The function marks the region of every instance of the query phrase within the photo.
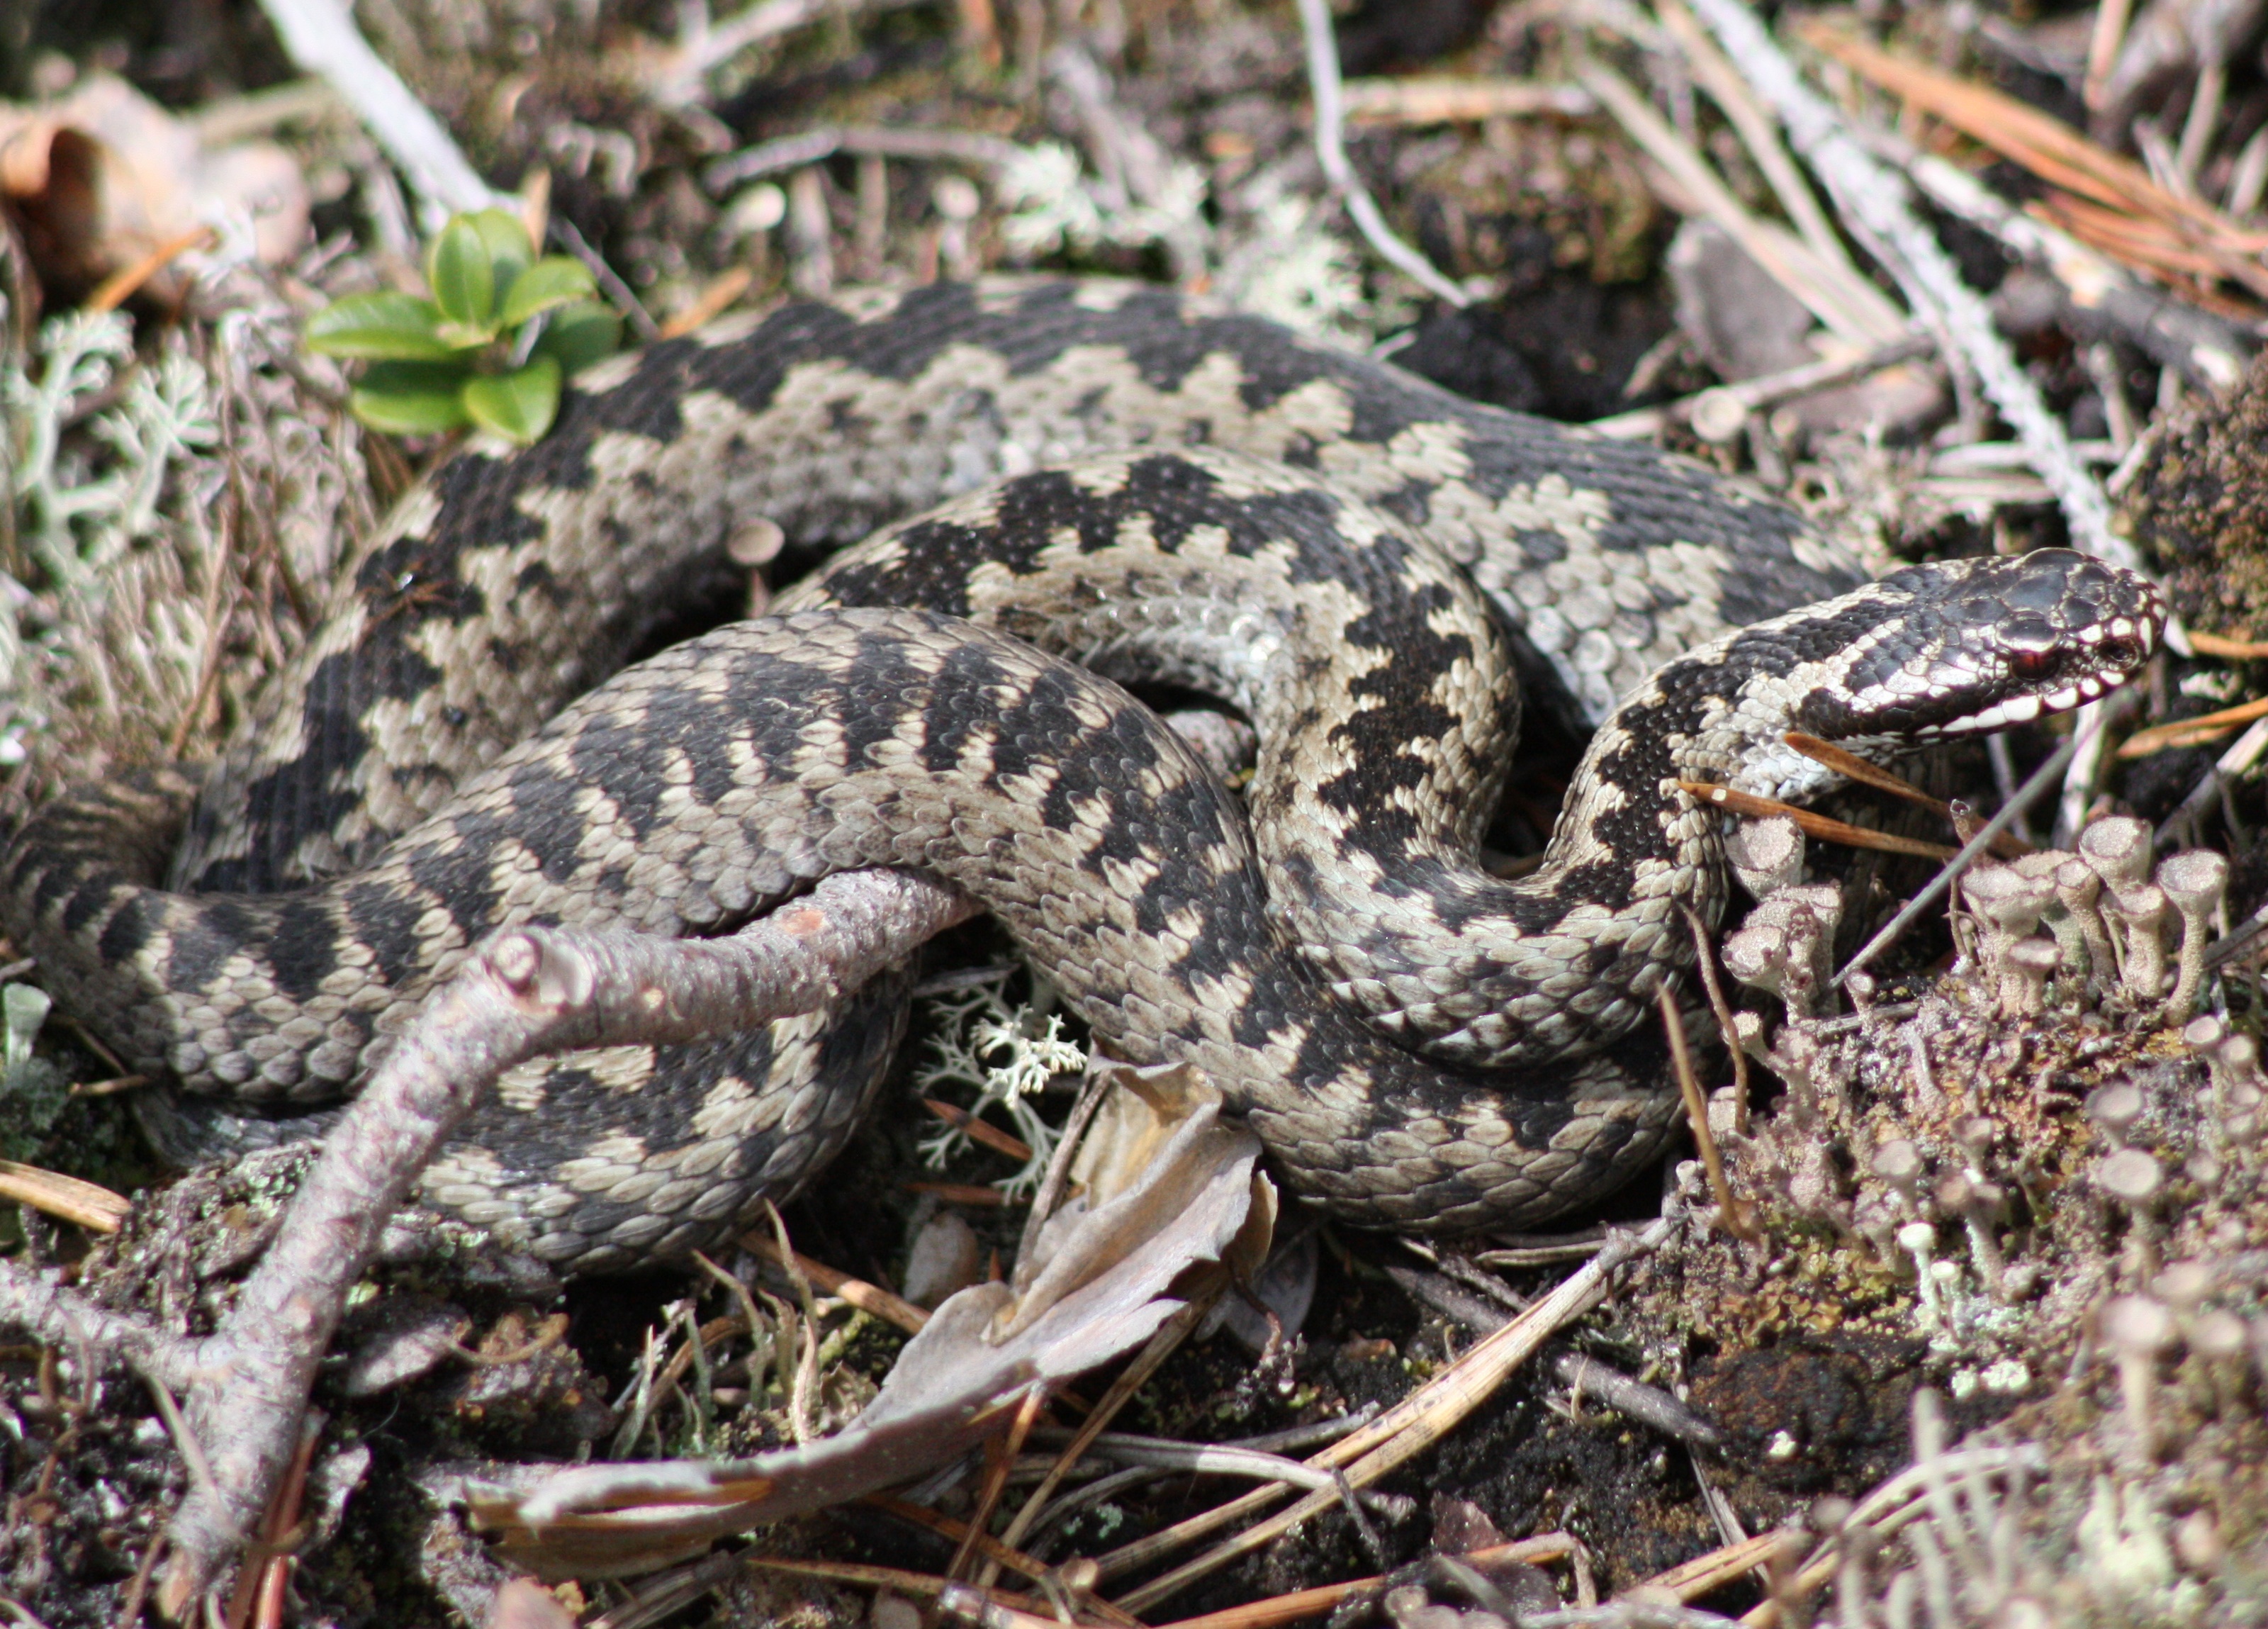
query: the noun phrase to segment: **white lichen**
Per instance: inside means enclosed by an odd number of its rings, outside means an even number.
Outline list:
[[[914,1071],[915,1085],[926,1094],[949,1085],[975,1089],[976,1100],[963,1106],[975,1117],[997,1105],[1011,1117],[1017,1134],[1031,1153],[1016,1172],[995,1184],[1013,1196],[1034,1190],[1055,1153],[1058,1133],[1040,1114],[1035,1100],[1057,1075],[1084,1072],[1088,1059],[1083,1048],[1062,1036],[1063,1015],[1045,1010],[1036,1002],[1010,1006],[997,981],[932,1001],[928,1058]],[[970,1140],[964,1130],[951,1126],[921,1141],[921,1154],[933,1169],[966,1148]]]

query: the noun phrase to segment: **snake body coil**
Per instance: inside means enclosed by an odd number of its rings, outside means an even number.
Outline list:
[[[1911,571],[1792,615],[1762,615],[1851,581],[1788,515],[1648,449],[1583,441],[1241,320],[1193,316],[1166,296],[1060,286],[924,291],[855,311],[803,306],[625,361],[572,401],[554,439],[516,458],[460,457],[366,554],[273,717],[210,780],[172,868],[211,897],[157,888],[195,784],[161,773],[56,801],[19,833],[0,870],[0,914],[58,995],[143,1067],[170,1069],[191,1092],[318,1103],[358,1076],[431,987],[493,928],[533,920],[695,934],[727,931],[826,872],[873,863],[921,867],[977,894],[1119,1056],[1203,1067],[1301,1188],[1358,1221],[1447,1230],[1538,1220],[1594,1193],[1651,1154],[1670,1115],[1657,1043],[1638,1021],[1691,952],[1678,910],[1722,907],[1721,820],[1675,789],[1681,777],[1802,796],[1827,777],[1781,742],[1795,728],[1875,755],[2101,694],[2148,653],[2160,615],[2148,585],[2066,553]],[[865,992],[852,1021],[799,1021],[734,1048],[600,1053],[516,1074],[427,1182],[428,1195],[585,1268],[696,1244],[807,1169],[843,1136],[895,1033],[889,992]],[[707,578],[757,514],[795,543],[829,542],[1042,453],[1199,440],[1239,449],[1131,452],[1015,477],[875,538],[783,603],[792,614],[719,630],[630,669],[526,733],[653,621],[656,586]],[[1518,718],[1513,669],[1541,673],[1578,711],[1634,666],[1653,667],[1593,741],[1543,870],[1518,885],[1487,878],[1470,860]],[[1241,706],[1260,730],[1253,829],[1168,728],[1112,684],[1034,645],[1120,677],[1191,682]]]

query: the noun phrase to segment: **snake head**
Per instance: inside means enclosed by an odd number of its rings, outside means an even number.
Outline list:
[[[2156,649],[2166,617],[2162,597],[2147,579],[2075,551],[2043,549],[2021,557],[1941,563],[1906,568],[1833,605],[1852,623],[1839,657],[1827,659],[1835,682],[1812,688],[1797,708],[1808,733],[1874,756],[1951,738],[1987,733],[2096,701],[2132,678]]]

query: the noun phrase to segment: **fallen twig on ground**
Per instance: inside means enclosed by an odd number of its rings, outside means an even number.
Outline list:
[[[1616,439],[1641,439],[1655,435],[1668,423],[1683,421],[1706,440],[1729,443],[1755,413],[1814,394],[1839,387],[1933,352],[1934,343],[1926,333],[1913,331],[1851,358],[1821,361],[1709,388],[1659,407],[1641,409],[1589,422],[1587,429]]]
[[[1549,115],[1570,118],[1586,117],[1598,111],[1594,100],[1578,85],[1492,78],[1413,77],[1349,80],[1342,85],[1342,107],[1348,120],[1358,124],[1419,125],[1482,121],[1493,118]]]
[[[354,108],[365,127],[403,170],[411,185],[426,202],[435,226],[447,213],[497,207],[512,209],[518,201],[489,187],[473,168],[448,133],[362,37],[342,0],[261,0],[288,54],[301,69],[321,76]]]
[[[1502,1330],[1477,1343],[1454,1363],[1368,1426],[1310,1458],[1309,1465],[1344,1471],[1349,1485],[1359,1488],[1386,1474],[1438,1441],[1484,1401],[1550,1337],[1589,1309],[1603,1295],[1611,1272],[1664,1243],[1685,1220],[1683,1206],[1674,1205],[1641,1233],[1622,1235]],[[1138,1616],[1190,1584],[1339,1502],[1334,1491],[1318,1491],[1205,1553],[1120,1598],[1117,1604]],[[1099,1559],[1104,1577],[1148,1563],[1187,1541],[1264,1507],[1286,1490],[1276,1483]]]
[[[2132,570],[2143,569],[2132,544],[2112,533],[2109,508],[2100,486],[2073,453],[2062,425],[1993,328],[1988,306],[1962,280],[1957,266],[1911,208],[1911,192],[1903,176],[1881,165],[1851,134],[1840,112],[1805,85],[1786,55],[1741,0],[1692,0],[1696,9],[1781,118],[1795,145],[1827,185],[1845,218],[1878,245],[1910,303],[1955,345],[1987,394],[2031,452],[2034,469],[2055,493],[2075,546]]]
[[[213,1336],[174,1339],[0,1264],[0,1317],[72,1353],[112,1358],[185,1395],[184,1423],[210,1464],[176,1510],[160,1608],[175,1616],[208,1588],[254,1529],[294,1452],[309,1390],[350,1291],[374,1257],[385,1226],[441,1142],[505,1068],[549,1051],[600,1044],[685,1042],[804,1011],[902,958],[909,947],[976,913],[966,896],[906,873],[861,871],[824,879],[811,894],[725,940],[674,940],[533,928],[504,931],[428,999],[416,1021],[341,1118],[286,1212],[276,1239]]]
[[[1994,195],[1966,171],[1933,154],[1922,152],[1889,133],[1865,132],[1870,145],[1903,168],[1934,203],[1999,240],[2003,245],[2057,280],[2067,293],[2067,313],[2080,338],[2106,329],[2127,339],[2161,365],[2174,366],[2195,384],[2217,391],[2228,390],[2240,378],[2254,342],[2231,320],[2177,300],[2138,280],[2117,262]]]
[[[1351,219],[1381,256],[1447,304],[1462,308],[1471,297],[1388,228],[1366,188],[1354,173],[1344,146],[1342,85],[1333,22],[1326,0],[1297,0],[1306,44],[1307,67],[1313,100],[1315,152],[1326,179],[1343,201]]]

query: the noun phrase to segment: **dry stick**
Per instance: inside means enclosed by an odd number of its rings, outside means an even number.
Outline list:
[[[1576,74],[1627,133],[1703,210],[1837,337],[1850,343],[1872,347],[1904,339],[1910,326],[1904,315],[1861,276],[1821,257],[1792,232],[1754,217],[1740,202],[1705,159],[1632,86],[1604,64],[1591,61],[1580,65]]]
[[[1756,100],[1734,67],[1713,45],[1682,0],[1657,0],[1654,11],[1666,33],[1674,39],[1697,78],[1729,119],[1805,243],[1824,261],[1838,264],[1855,278],[1860,275],[1822,210],[1811,188],[1789,158],[1767,113]]]
[[[214,1481],[194,1485],[173,1518],[173,1550],[158,1603],[172,1617],[201,1593],[251,1530],[287,1465],[311,1385],[351,1289],[374,1257],[386,1224],[431,1156],[504,1069],[547,1052],[602,1044],[688,1042],[813,1007],[903,957],[908,947],[976,913],[966,895],[903,872],[877,871],[831,875],[802,898],[726,940],[688,941],[526,927],[498,933],[426,1000],[416,1019],[336,1124],[284,1214],[276,1241],[244,1284],[236,1304],[216,1335],[185,1345],[193,1375],[188,1417],[211,1456]]]
[[[1724,992],[1709,929],[1697,909],[1682,900],[1679,904],[1694,940],[1697,969],[1730,1058],[1734,1078],[1734,1129],[1744,1136],[1749,1129],[1750,1079],[1744,1048],[1738,1043],[1733,1011]]]
[[[217,236],[210,226],[201,225],[157,245],[136,262],[106,278],[86,299],[83,308],[92,313],[115,310],[160,271],[182,254],[205,247]]]
[[[85,1180],[15,1161],[0,1160],[0,1199],[25,1205],[96,1234],[107,1235],[117,1232],[132,1209],[130,1201],[107,1189]]]
[[[1838,988],[1855,972],[1867,965],[1894,941],[1958,879],[2055,777],[2059,776],[2077,753],[2080,738],[2076,732],[2027,778],[2016,793],[1978,830],[1915,897],[1834,976],[1830,987]]]
[[[517,201],[484,183],[445,129],[360,35],[342,0],[261,0],[288,55],[299,68],[323,77],[392,158],[437,215],[494,207],[511,209]]]
[[[2228,779],[2248,771],[2268,749],[2268,718],[2257,721],[2231,745],[2185,798],[2183,803],[2157,828],[2156,839],[2161,843],[2170,840],[2187,823],[2198,820]]]
[[[1322,1468],[1344,1469],[1349,1487],[1366,1486],[1435,1444],[1497,1389],[1506,1377],[1559,1330],[1588,1310],[1604,1293],[1612,1272],[1662,1244],[1685,1219],[1683,1207],[1674,1204],[1642,1233],[1620,1235],[1588,1263],[1499,1331],[1479,1341],[1456,1362],[1366,1428],[1332,1445],[1307,1462]],[[1336,1491],[1311,1493],[1287,1509],[1120,1599],[1118,1604],[1138,1617],[1152,1606],[1340,1501]],[[1258,1490],[1211,1515],[1230,1520],[1280,1495],[1282,1484]],[[1170,1530],[1189,1535],[1192,1522]],[[1101,1559],[1108,1576],[1112,1558]]]
[[[2104,89],[2124,40],[2131,11],[2131,0],[2101,0],[2090,37],[2082,86],[2082,103],[2091,112],[2099,111],[2102,105]]]
[[[2238,726],[2268,715],[2268,697],[2230,708],[2155,726],[2137,732],[2122,742],[2115,756],[2121,760],[2149,756],[2171,748],[2200,746]]]
[[[1318,161],[1326,180],[1341,198],[1356,225],[1381,256],[1447,303],[1461,308],[1471,303],[1464,291],[1434,268],[1418,250],[1402,241],[1385,223],[1366,188],[1354,173],[1344,147],[1341,77],[1331,16],[1327,0],[1297,0],[1306,44],[1307,63],[1314,107],[1314,137]]]
[[[1931,352],[1934,343],[1926,333],[1913,332],[1847,359],[1819,361],[1726,385],[1713,387],[1659,407],[1640,409],[1589,422],[1586,428],[1597,434],[1616,439],[1641,439],[1652,436],[1669,423],[1683,421],[1709,440],[1727,440],[1745,423],[1749,414],[1852,382]]]
[[[1268,1629],[1323,1614],[1356,1592],[1376,1588],[1385,1582],[1385,1576],[1372,1576],[1292,1593],[1160,1625],[1157,1629]],[[1535,1537],[1462,1553],[1456,1559],[1481,1567],[1514,1564],[1530,1565],[1565,1558],[1573,1552],[1577,1541],[1564,1532]]]
[[[2199,654],[2228,660],[2252,660],[2268,658],[2268,641],[2238,640],[2192,630],[2189,635],[2193,649]]]
[[[792,1265],[828,1294],[836,1296],[852,1307],[887,1321],[909,1334],[918,1334],[932,1315],[890,1292],[794,1252]],[[741,1247],[786,1269],[791,1263],[781,1259],[776,1241],[754,1230],[740,1238]]]
[[[988,1461],[987,1473],[968,1529],[947,1569],[947,1577],[959,1579],[976,1552],[979,1538],[983,1537],[1022,1444],[1049,1400],[1045,1384],[1035,1386],[1025,1397],[1012,1419],[1005,1438],[989,1438],[985,1446]],[[985,1588],[998,1577],[998,1564],[989,1562],[977,1587]]]
[[[1749,1209],[1732,1194],[1722,1158],[1708,1121],[1706,1099],[1695,1070],[1681,1014],[1673,991],[1667,985],[1659,991],[1659,1002],[1680,1093],[1725,1230],[1745,1242],[1756,1242],[1763,1237],[1749,1214]],[[1738,1050],[1736,1038],[1727,1036],[1727,1043]]]
[[[2130,340],[2154,360],[2176,368],[2194,384],[2223,393],[2240,380],[2253,343],[2238,325],[2153,288],[2105,254],[1992,193],[1968,172],[1888,132],[1862,130],[1859,137],[1883,158],[1900,166],[1934,203],[1989,234],[2057,282],[2066,292],[2075,327],[2083,333],[2108,328]]]
[[[2142,569],[2133,545],[2111,533],[2109,507],[2099,485],[2073,453],[2062,426],[1993,328],[1988,306],[1962,281],[1958,268],[1912,210],[1905,178],[1878,162],[1845,129],[1840,113],[1810,89],[1742,0],[1692,0],[1726,49],[1779,114],[1796,147],[1828,187],[1842,211],[1894,252],[1889,269],[1914,309],[1950,336],[1990,398],[2028,447],[2035,470],[2058,498],[2075,546],[2132,570]]]
[[[967,1543],[973,1535],[976,1551],[985,1556],[989,1568],[1008,1567],[1035,1581],[1043,1583],[1057,1572],[1049,1565],[1014,1548],[1012,1540],[993,1538],[952,1517],[887,1493],[867,1494],[862,1501],[957,1543]],[[1142,1629],[1138,1621],[1104,1601],[1093,1601],[1091,1609],[1118,1629]],[[976,1587],[990,1589],[990,1581],[982,1581]]]
[[[1434,77],[1403,78],[1369,78],[1347,81],[1342,85],[1341,106],[1351,122],[1408,126],[1485,121],[1497,118],[1552,115],[1568,118],[1587,117],[1598,111],[1593,97],[1576,85],[1499,78]]]
[[[1227,1284],[1227,1274],[1219,1272],[1156,1330],[1142,1352],[1127,1366],[1063,1448],[1057,1459],[1000,1536],[1002,1544],[1011,1547],[1020,1546],[1070,1468],[1077,1463],[1116,1414],[1211,1309]],[[998,1578],[998,1564],[990,1561],[977,1581],[980,1587],[988,1587]]]
[[[129,1316],[104,1308],[77,1291],[63,1288],[8,1260],[0,1259],[0,1327],[21,1331],[43,1345],[74,1354],[89,1367],[117,1366],[130,1369],[155,1387],[180,1391],[196,1383],[202,1376],[194,1342],[174,1338]]]
[[[978,1591],[967,1585],[939,1576],[877,1565],[744,1555],[740,1563],[750,1567],[873,1588],[890,1588],[917,1597],[939,1597],[949,1592],[961,1592],[976,1598],[985,1597],[1041,1612],[1051,1610],[1044,1600],[1007,1591]]]

